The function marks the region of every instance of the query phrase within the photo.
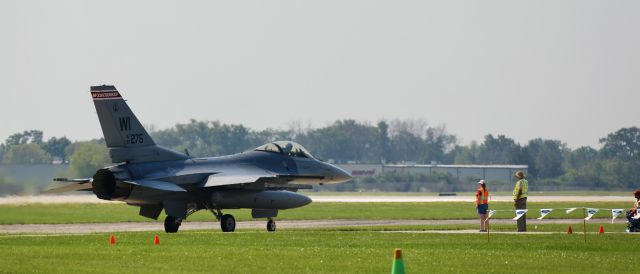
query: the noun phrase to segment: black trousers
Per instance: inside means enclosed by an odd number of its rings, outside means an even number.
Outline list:
[[[518,233],[519,232],[525,232],[526,230],[526,214],[524,214],[521,218],[517,220]],[[522,198],[515,200],[515,209],[526,209],[526,206],[527,198]]]

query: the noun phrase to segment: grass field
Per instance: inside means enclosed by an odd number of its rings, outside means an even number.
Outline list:
[[[107,244],[108,234],[61,236],[34,236],[0,235],[0,257],[3,273],[47,272],[68,273],[72,272],[131,273],[389,273],[394,247],[402,248],[407,273],[461,273],[465,272],[520,273],[636,273],[628,264],[634,261],[635,252],[629,252],[630,248],[640,246],[640,236],[627,234],[590,235],[586,244],[581,235],[552,234],[548,235],[493,235],[489,244],[483,234],[437,234],[382,232],[370,230],[285,230],[272,233],[253,231],[230,233],[210,232],[183,232],[176,234],[160,234],[161,244],[157,246],[152,245],[153,232],[115,234],[118,242],[113,247]]]
[[[314,203],[301,208],[281,211],[277,219],[288,220],[350,219],[369,220],[394,219],[473,219],[477,217],[473,203],[462,202],[432,202],[430,203]],[[138,215],[138,208],[124,204],[54,204],[0,205],[0,224],[65,223],[124,222],[154,221]],[[528,207],[531,213],[527,214],[529,218],[537,218],[539,208],[563,208],[579,206],[601,208],[626,208],[631,206],[627,203],[619,202],[545,202],[543,203],[529,203]],[[550,219],[559,218],[582,218],[582,213],[578,210],[570,214],[566,214],[562,211],[555,211],[546,217]],[[189,221],[211,221],[215,219],[211,213],[206,211],[200,211],[189,217]],[[227,210],[223,212],[233,214],[239,221],[251,219],[250,210]],[[491,209],[513,209],[512,203],[506,202],[496,202],[491,204]],[[493,218],[513,218],[513,212],[498,212]],[[595,217],[610,218],[610,211],[603,210]]]
[[[636,273],[628,264],[633,261],[635,247],[640,246],[640,235],[620,233],[596,234],[599,226],[604,225],[606,232],[622,232],[626,226],[622,223],[613,224],[596,220],[587,223],[587,242],[582,234],[582,213],[577,212],[567,215],[562,211],[553,213],[548,217],[575,218],[574,234],[559,233],[547,234],[492,234],[488,244],[486,234],[435,234],[429,230],[476,230],[478,225],[430,225],[322,228],[324,229],[294,229],[280,228],[275,234],[259,229],[244,229],[231,233],[221,233],[218,229],[203,231],[184,231],[174,234],[167,234],[161,231],[114,233],[118,242],[112,246],[107,244],[108,234],[66,235],[16,235],[0,234],[0,273],[67,273],[72,272],[123,273],[390,273],[393,249],[402,247],[407,273],[459,273],[466,272],[518,273]],[[315,203],[299,209],[282,211],[278,219],[362,219],[474,219],[476,215],[472,204],[461,202],[439,202],[435,203]],[[121,204],[28,204],[28,205],[0,205],[0,222],[4,224],[27,223],[52,223],[142,221],[149,220],[137,215],[137,208]],[[627,208],[627,203],[574,203],[529,203],[529,218],[538,217],[538,208],[562,208],[580,206],[603,208]],[[530,232],[565,232],[569,225],[548,223],[528,226]],[[515,231],[515,224],[492,224],[493,232]],[[226,210],[241,220],[250,220],[250,210]],[[189,220],[215,220],[209,212],[199,212],[191,216]],[[493,209],[512,209],[512,203],[492,203]],[[497,213],[496,218],[512,218],[512,212]],[[160,235],[161,244],[155,247],[152,242],[154,234]],[[610,218],[610,212],[604,211],[595,217]]]

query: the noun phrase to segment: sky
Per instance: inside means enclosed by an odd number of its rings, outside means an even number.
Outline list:
[[[66,136],[73,140],[84,140],[103,136],[88,90],[91,85],[114,84],[142,122],[162,129],[194,119],[240,124],[256,129],[275,128],[285,129],[295,121],[320,128],[340,119],[352,119],[374,123],[380,120],[405,119],[426,119],[431,126],[443,124],[465,144],[489,134],[504,134],[522,144],[534,138],[558,139],[573,149],[585,145],[599,147],[598,139],[623,127],[640,126],[640,1],[511,1],[372,1],[297,1],[8,1],[0,2],[0,141],[14,133],[30,129],[44,130],[45,137]]]

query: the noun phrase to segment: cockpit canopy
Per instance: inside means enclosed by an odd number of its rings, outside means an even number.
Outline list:
[[[277,141],[275,142],[269,143],[261,146],[255,149],[255,151],[264,151],[277,153],[288,156],[296,157],[313,158],[313,157],[304,147],[299,144],[295,142],[289,141]]]

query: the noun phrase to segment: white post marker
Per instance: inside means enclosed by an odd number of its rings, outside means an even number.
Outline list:
[[[515,210],[515,212],[516,216],[511,220],[517,220],[521,218],[528,210],[526,209],[518,209],[520,210]]]
[[[487,217],[487,220],[491,218],[496,212],[496,210],[489,210]]]
[[[576,210],[578,208],[570,208],[566,210],[566,214],[569,214]]]
[[[588,214],[586,218],[585,219],[585,220],[589,220],[600,210],[596,208],[587,208],[587,214]]]
[[[613,225],[615,219],[625,210],[623,209],[611,209],[612,217],[612,221],[611,221]]]
[[[536,219],[541,220],[547,215],[553,211],[553,209],[540,209],[540,214],[542,215],[538,218]]]

